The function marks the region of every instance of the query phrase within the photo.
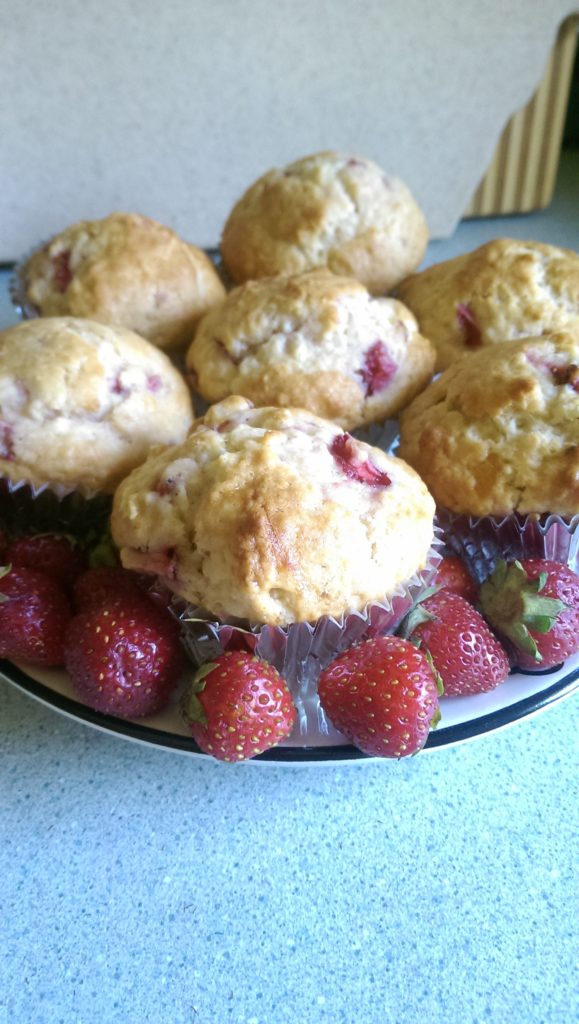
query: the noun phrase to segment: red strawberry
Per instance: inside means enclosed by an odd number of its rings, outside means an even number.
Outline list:
[[[506,680],[509,673],[509,663],[506,653],[479,612],[460,595],[443,590],[422,600],[410,614],[403,627],[404,635],[428,651],[436,670],[441,677],[445,696],[465,696],[489,691]]]
[[[21,536],[13,540],[6,549],[5,558],[6,563],[41,571],[53,578],[65,589],[69,589],[87,566],[87,558],[83,550],[68,536],[55,534],[38,534],[29,536]]]
[[[61,666],[64,662],[64,644],[65,632],[72,615],[72,611],[67,596],[59,585],[46,574],[22,567],[15,567],[3,570],[0,582],[0,657],[16,661],[25,661],[35,665],[50,667]]]
[[[565,564],[538,558],[507,563],[501,560],[491,575],[480,588],[480,599],[483,612],[493,627],[514,645],[516,663],[522,668],[548,668],[559,664],[572,654],[579,651],[579,577]]]
[[[253,757],[274,746],[290,734],[296,719],[296,712],[290,693],[284,680],[273,666],[246,652],[230,651],[216,658],[214,662],[201,666],[183,700],[182,710],[193,737],[201,750],[220,760],[231,762]]]
[[[475,603],[478,596],[475,582],[469,573],[463,560],[455,555],[448,555],[442,559],[437,569],[434,584],[447,592],[458,594],[466,600]]]
[[[141,717],[155,713],[167,705],[185,666],[185,656],[180,641],[179,625],[171,616],[144,597],[131,606],[125,599],[82,612],[73,618],[67,630],[65,648],[65,664],[76,693],[87,705],[101,712],[122,717]]]
[[[126,600],[129,604],[141,598],[148,600],[141,584],[141,577],[132,571],[116,566],[99,566],[88,569],[79,576],[74,586],[74,595],[75,605],[79,611],[86,611],[117,600]]]
[[[364,752],[372,756],[399,758],[415,753],[423,747],[431,727],[435,725],[439,717],[437,681],[425,655],[409,642],[399,637],[384,636],[371,639],[351,648],[337,658],[321,675],[318,688],[321,705],[333,725]]]

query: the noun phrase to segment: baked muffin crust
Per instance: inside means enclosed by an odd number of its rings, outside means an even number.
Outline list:
[[[101,220],[77,222],[55,236],[28,260],[23,270],[27,300],[43,316],[72,315],[132,329],[161,349],[171,349],[189,342],[196,323],[205,312],[224,297],[225,289],[209,257],[201,250],[185,242],[172,230],[140,214],[117,212]]]
[[[465,254],[432,266],[408,278],[398,286],[397,295],[416,315],[421,330],[435,345],[437,352],[437,370],[445,369],[457,357],[486,345],[500,344],[519,338],[537,336],[562,329],[579,319],[579,255],[571,250],[536,242],[499,238]]]
[[[370,602],[383,599],[425,565],[433,537],[434,502],[418,475],[401,461],[342,433],[337,426],[300,409],[254,408],[246,399],[234,396],[212,407],[181,445],[152,456],[123,482],[115,494],[111,528],[125,566],[158,575],[171,590],[218,617],[281,625],[362,609]]]
[[[538,513],[572,515],[579,512],[579,329],[495,346],[458,359],[413,402],[401,416],[401,442],[399,452],[421,475],[438,503],[456,513],[476,516]]]
[[[363,285],[353,279],[335,276],[326,271],[270,278],[248,282],[230,292],[225,301],[202,319],[185,361],[195,387],[206,400],[216,402],[231,394],[244,395],[257,405],[298,406],[335,421],[346,429],[383,420],[393,415],[423,389],[432,377],[435,355],[432,345],[418,333],[415,319],[401,303],[393,299],[371,297]]]
[[[193,420],[190,392],[183,378],[162,352],[132,332],[75,318],[40,318],[0,331],[0,475],[14,483],[25,481],[35,486],[47,485],[86,491],[112,491],[120,479],[144,459],[153,445],[176,443],[184,438]]]
[[[336,274],[355,277],[373,294],[383,294],[418,266],[426,249],[428,229],[423,215],[407,186],[400,180],[386,176],[380,167],[371,161],[332,151],[325,151],[304,158],[281,169],[270,170],[256,181],[237,202],[227,220],[222,234],[221,251],[226,268],[235,282],[284,273],[298,273],[324,266]]]

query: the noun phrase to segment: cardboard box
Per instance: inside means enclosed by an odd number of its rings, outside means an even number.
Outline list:
[[[164,5],[153,0],[46,4],[45,0],[29,0],[23,5],[0,3],[0,260],[13,260],[75,220],[99,218],[117,209],[140,211],[165,222],[197,245],[215,246],[232,204],[253,180],[270,168],[331,147],[366,156],[407,182],[426,213],[432,238],[448,237],[466,210],[471,213],[497,206],[490,180],[501,181],[507,209],[512,194],[527,201],[527,170],[518,196],[519,166],[530,167],[538,155],[538,172],[547,192],[556,160],[556,147],[543,151],[540,132],[529,137],[532,152],[513,165],[503,159],[469,206],[507,120],[528,102],[542,76],[561,23],[577,10],[577,0],[416,0],[276,0],[246,0],[174,0]],[[509,145],[527,138],[526,120],[509,128]],[[536,124],[544,124],[550,101],[538,100]]]
[[[546,71],[533,97],[526,106],[511,117],[502,133],[491,163],[465,212],[466,217],[526,212],[546,207],[552,199],[560,155],[562,138],[576,51],[579,16],[572,16],[563,23],[550,56]]]

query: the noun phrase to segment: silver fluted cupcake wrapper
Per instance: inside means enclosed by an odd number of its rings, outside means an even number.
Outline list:
[[[447,545],[466,562],[473,576],[480,582],[490,574],[499,558],[510,560],[526,558],[545,558],[567,564],[574,572],[579,572],[579,514],[567,517],[556,514],[548,514],[541,516],[512,514],[502,517],[470,517],[454,513],[446,509],[438,509],[437,520],[443,532]]]
[[[196,666],[209,661],[225,651],[236,648],[249,651],[272,664],[285,679],[291,691],[298,712],[299,732],[302,737],[329,733],[329,726],[320,708],[317,690],[319,675],[336,656],[359,641],[394,631],[418,594],[429,584],[441,559],[443,542],[440,530],[436,527],[434,540],[424,569],[414,575],[389,598],[367,605],[363,610],[347,613],[339,618],[325,616],[313,623],[297,623],[284,627],[256,624],[234,620],[226,622],[212,618],[202,609],[187,605],[178,599],[173,599],[172,608],[182,623],[185,647]]]
[[[37,252],[44,248],[47,243],[43,243],[33,249],[14,266],[8,284],[8,288],[11,301],[21,319],[33,319],[39,317],[39,310],[27,299],[26,274],[26,266],[31,257]]]
[[[61,501],[74,494],[80,494],[82,498],[88,501],[98,496],[101,492],[90,489],[85,489],[57,483],[47,483],[37,484],[24,480],[14,481],[6,477],[0,477],[0,483],[10,495],[25,491],[29,493],[32,498],[36,498],[43,494],[52,494],[57,500]]]
[[[351,431],[352,435],[357,439],[374,447],[380,448],[387,453],[392,455],[396,455],[399,442],[399,423],[397,419],[387,419],[382,423],[370,424],[364,427],[358,427]]]
[[[5,477],[0,477],[0,522],[10,531],[43,532],[58,531],[70,533],[78,537],[93,534],[95,529],[104,534],[109,520],[112,497],[99,492],[81,490],[47,484],[35,485],[27,481],[13,481]]]

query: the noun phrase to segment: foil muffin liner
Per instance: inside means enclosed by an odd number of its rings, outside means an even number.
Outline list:
[[[38,318],[40,314],[36,306],[28,300],[27,296],[26,277],[26,266],[31,257],[37,252],[41,251],[48,243],[44,242],[33,249],[14,266],[8,284],[9,295],[14,308],[22,320]]]
[[[319,704],[317,685],[320,674],[339,654],[359,641],[394,632],[416,597],[431,582],[442,557],[443,540],[439,528],[435,526],[435,535],[424,569],[416,573],[389,598],[369,604],[362,610],[349,612],[340,617],[324,616],[314,622],[295,623],[285,627],[260,624],[233,619],[224,622],[208,615],[204,609],[189,605],[181,599],[173,598],[171,604],[172,611],[181,621],[185,646],[193,662],[197,666],[212,660],[227,650],[238,649],[250,651],[274,666],[285,679],[292,693],[298,716],[298,730],[301,737],[318,733],[328,735],[331,729]]]
[[[29,532],[40,533],[55,531],[69,533],[81,540],[107,533],[112,503],[112,496],[97,492],[82,491],[47,484],[35,485],[23,480],[15,482],[0,476],[0,523],[11,533]]]
[[[500,557],[506,560],[530,558],[544,558],[567,564],[574,572],[579,573],[579,513],[569,517],[556,514],[526,515],[511,514],[503,517],[471,517],[454,513],[446,509],[438,509],[437,521],[443,532],[446,544],[455,553],[463,558],[474,577],[481,582],[491,573]]]

